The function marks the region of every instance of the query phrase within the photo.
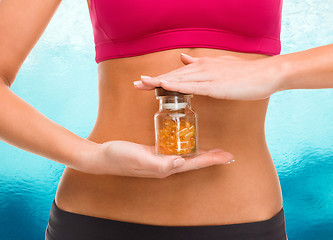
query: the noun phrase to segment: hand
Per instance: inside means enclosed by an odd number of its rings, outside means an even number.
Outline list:
[[[264,58],[255,60],[246,60],[232,56],[208,57],[195,58],[188,55],[182,54],[181,61],[187,65],[162,75],[154,77],[142,76],[141,81],[135,81],[134,84],[137,89],[144,90],[151,90],[157,87],[162,87],[167,90],[189,93],[200,95],[204,95],[219,99],[242,100],[257,100],[267,98],[272,94],[280,89],[280,70],[275,57]]]
[[[155,150],[154,146],[150,146],[124,141],[120,141],[112,141],[101,144],[97,144],[98,150],[93,154],[85,158],[83,167],[81,167],[81,171],[83,171],[95,174],[109,174],[123,176],[155,178],[164,178],[175,173],[188,171],[203,168],[214,165],[234,162],[232,154],[219,149],[215,149],[210,151],[200,150],[198,156],[182,159],[180,156],[174,155],[159,156],[155,155]]]

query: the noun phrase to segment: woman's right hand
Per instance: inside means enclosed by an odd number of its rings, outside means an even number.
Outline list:
[[[174,155],[159,156],[155,155],[155,150],[154,146],[143,145],[131,142],[117,140],[108,142],[102,144],[98,144],[98,155],[92,155],[84,160],[84,167],[78,170],[95,174],[109,174],[113,175],[137,177],[154,178],[164,178],[175,173],[188,171],[203,168],[214,165],[221,164],[226,164],[234,162],[232,154],[221,149],[215,149],[208,151],[200,149],[197,156],[183,159],[180,156]]]

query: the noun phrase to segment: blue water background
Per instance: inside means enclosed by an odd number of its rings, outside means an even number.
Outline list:
[[[333,239],[333,93],[333,89],[322,89],[320,90],[290,90],[274,94],[271,98],[266,120],[266,132],[267,142],[279,174],[283,192],[287,231],[290,240],[322,240]],[[94,124],[97,113],[98,100],[97,89],[97,72],[94,57],[93,35],[86,2],[82,0],[63,0],[63,2],[40,40],[24,63],[12,87],[13,91],[49,118],[82,137],[87,137]],[[0,240],[25,239],[30,240],[43,239],[51,205],[61,175],[64,168],[62,165],[23,151],[4,143],[0,142]],[[282,36],[282,54],[289,53],[327,44],[333,43],[333,0],[285,0],[283,11]]]

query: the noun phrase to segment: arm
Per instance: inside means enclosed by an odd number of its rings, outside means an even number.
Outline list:
[[[85,155],[97,150],[97,144],[80,137],[80,136],[74,134],[46,117],[10,90],[5,82],[7,81],[3,79],[0,83],[0,140],[25,150],[42,156],[48,158],[76,169],[81,169],[83,162],[80,162],[79,159],[83,160]]]
[[[72,133],[56,123],[47,118],[11,91],[10,87],[14,81],[21,66],[31,50],[38,41],[59,5],[61,0],[38,0],[34,1],[26,0],[4,0],[0,2],[0,112],[0,140],[4,141],[15,146],[25,150],[51,159],[74,168],[81,168],[80,162],[77,160],[87,153],[95,151],[97,144],[82,138]]]
[[[280,73],[280,87],[277,89],[278,91],[291,89],[310,89],[333,88],[333,44],[328,45],[314,48],[304,51],[289,54],[281,55],[276,57],[276,62],[280,65],[282,70]]]
[[[156,87],[160,86],[168,90],[209,96],[215,98],[235,100],[257,100],[266,98],[278,91],[293,89],[306,89],[333,88],[333,44],[315,48],[304,51],[253,60],[246,60],[241,58],[229,56],[211,57],[203,57],[199,58],[186,55],[181,55],[181,60],[186,66],[156,77],[143,76],[141,81],[135,81],[134,84],[137,89],[144,90],[151,90]]]

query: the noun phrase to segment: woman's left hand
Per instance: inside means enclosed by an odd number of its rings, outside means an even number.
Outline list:
[[[280,65],[275,57],[271,57],[253,60],[246,60],[232,56],[206,57],[197,58],[182,54],[181,59],[185,66],[161,75],[154,77],[142,76],[141,81],[135,81],[134,84],[137,89],[144,90],[152,90],[156,87],[162,87],[167,90],[200,95],[204,95],[219,99],[242,100],[257,100],[267,98],[272,94],[282,89],[281,73]]]

